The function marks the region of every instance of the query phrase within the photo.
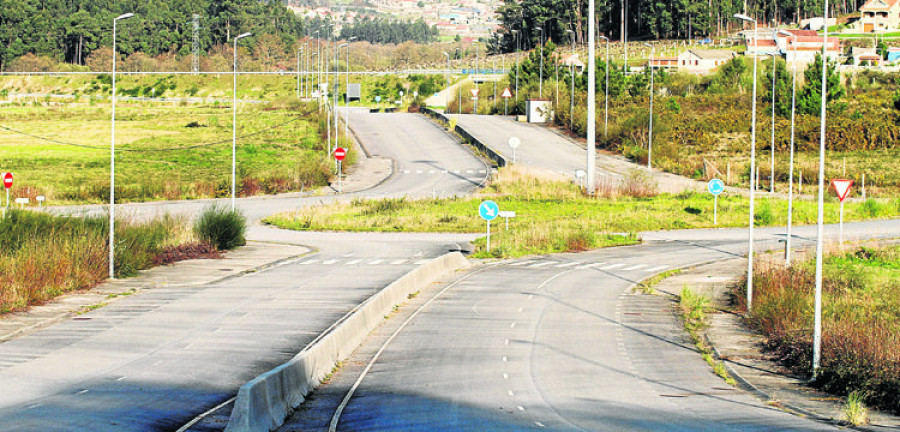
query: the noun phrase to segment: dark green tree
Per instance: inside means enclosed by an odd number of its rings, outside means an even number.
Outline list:
[[[815,115],[820,114],[821,104],[822,70],[823,64],[821,55],[817,54],[815,60],[804,72],[805,83],[797,98],[797,111],[804,114]],[[846,91],[841,82],[839,73],[834,62],[829,61],[826,75],[827,85],[826,106],[831,107],[844,96]]]

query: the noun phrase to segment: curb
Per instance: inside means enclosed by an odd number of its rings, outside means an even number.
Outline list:
[[[487,155],[490,159],[496,163],[498,167],[504,167],[507,165],[507,161],[505,157],[496,152],[488,146],[473,136],[459,125],[457,125],[454,130],[458,134],[464,139],[472,143],[472,145]],[[449,120],[445,115],[441,113],[426,107],[421,107],[419,111],[445,124],[449,125]]]
[[[402,302],[420,287],[456,270],[467,268],[471,265],[460,252],[451,252],[436,258],[406,274],[377,293],[352,310],[322,333],[291,360],[241,386],[225,431],[269,431],[281,426],[291,410],[299,406],[329,372],[333,369],[336,362],[350,355],[391,310],[393,306]]]

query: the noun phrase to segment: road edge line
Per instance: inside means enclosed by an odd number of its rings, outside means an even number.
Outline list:
[[[410,271],[369,298],[329,328],[289,361],[257,377],[243,385],[239,390],[225,431],[270,431],[282,425],[290,411],[300,405],[321,381],[333,368],[337,361],[349,356],[396,305],[406,301],[407,296],[427,284],[454,271],[471,267],[468,261],[460,252],[450,252],[434,259]]]

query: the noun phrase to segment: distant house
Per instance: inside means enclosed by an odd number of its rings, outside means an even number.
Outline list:
[[[655,57],[649,62],[649,66],[653,69],[675,69],[678,65],[678,58],[674,57]]]
[[[802,63],[810,63],[814,61],[816,54],[820,54],[823,50],[824,38],[813,31],[803,30],[785,30],[793,36],[778,35],[775,40],[780,54],[784,56],[785,60],[789,63],[799,62]],[[836,37],[828,37],[826,55],[830,59],[836,59],[842,52],[840,39]]]
[[[728,50],[698,49],[691,49],[680,54],[677,59],[677,66],[679,71],[683,71],[702,74],[711,72],[723,64],[736,56],[735,52]]]
[[[900,0],[868,0],[860,9],[860,19],[855,23],[858,30],[867,33],[876,33],[890,31],[900,28]]]
[[[881,64],[882,60],[881,56],[877,53],[875,48],[867,47],[851,47],[851,57],[855,66],[867,65],[876,66]]]
[[[566,67],[575,67],[579,73],[583,72],[585,68],[585,64],[581,61],[579,59],[577,54],[572,54],[561,58],[560,63]]]

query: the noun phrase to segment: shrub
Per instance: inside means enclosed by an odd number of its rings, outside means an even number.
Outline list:
[[[217,205],[213,205],[206,208],[200,216],[195,222],[194,229],[195,233],[200,240],[213,245],[220,250],[230,250],[246,244],[245,234],[246,230],[246,217],[236,210],[231,210]]]

